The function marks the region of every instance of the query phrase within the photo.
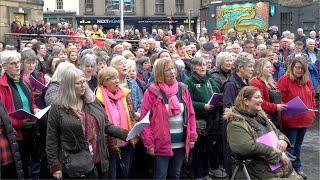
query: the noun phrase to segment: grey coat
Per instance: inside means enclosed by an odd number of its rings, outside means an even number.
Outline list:
[[[59,155],[62,147],[67,151],[73,151],[78,150],[75,137],[76,136],[81,148],[84,148],[86,139],[85,139],[80,119],[73,110],[64,108],[57,105],[53,104],[50,110],[48,119],[47,132],[47,138],[46,149],[50,172],[55,172],[63,169],[62,168],[61,159],[59,159]],[[119,138],[124,140],[127,136],[128,131],[118,127],[110,123],[105,114],[104,110],[100,104],[97,99],[92,103],[85,103],[84,105],[88,113],[94,117],[97,121],[100,130],[97,138],[99,146],[100,155],[101,171],[102,173],[107,172],[109,168],[109,164],[108,160],[109,154],[106,144],[105,140],[104,135],[107,134],[113,137]],[[73,132],[75,135],[74,137]]]

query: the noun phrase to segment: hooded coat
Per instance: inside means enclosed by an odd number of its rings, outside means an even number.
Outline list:
[[[287,178],[298,179],[300,178],[294,171],[291,163],[283,166],[273,171],[269,168],[269,164],[275,164],[280,162],[282,153],[279,149],[275,149],[271,147],[261,143],[256,142],[257,138],[267,133],[267,132],[274,131],[277,136],[279,140],[283,140],[287,142],[288,146],[290,146],[290,142],[287,137],[283,134],[273,125],[264,112],[260,112],[254,117],[246,113],[241,113],[234,108],[226,108],[224,114],[224,118],[227,119],[227,130],[228,142],[232,152],[237,158],[251,159],[255,162],[251,166],[247,166],[247,169],[252,179],[258,179]],[[241,179],[245,177],[243,172],[239,170],[236,179]],[[266,125],[266,132],[261,128],[261,124],[255,119],[258,119]],[[258,173],[254,172],[254,169],[263,171],[262,173]]]

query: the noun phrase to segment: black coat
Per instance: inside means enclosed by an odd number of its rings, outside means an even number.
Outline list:
[[[15,165],[16,165],[16,170],[17,178],[19,179],[23,179],[24,177],[24,173],[22,167],[22,163],[18,145],[15,133],[14,133],[10,118],[6,109],[1,100],[0,103],[0,125],[3,125],[5,130],[6,136],[9,142],[13,156]],[[0,172],[1,173],[1,170]],[[1,178],[1,175],[0,176]]]
[[[47,138],[46,149],[49,167],[51,173],[58,171],[62,169],[61,159],[59,159],[59,155],[62,147],[67,151],[75,151],[79,150],[76,142],[78,141],[80,145],[80,148],[84,149],[86,140],[82,128],[82,124],[79,118],[73,110],[64,108],[54,104],[51,107],[49,114],[47,128]],[[103,108],[97,99],[93,102],[84,104],[85,108],[89,114],[93,116],[97,120],[100,131],[97,136],[97,140],[99,145],[100,154],[101,172],[103,173],[108,171],[109,165],[109,160],[108,162],[109,154],[105,140],[104,135],[107,134],[113,137],[124,139],[127,137],[128,131],[118,127],[110,123],[105,113]],[[77,140],[73,138],[77,136]]]

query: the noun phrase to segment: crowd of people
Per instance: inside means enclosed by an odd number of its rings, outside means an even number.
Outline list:
[[[190,178],[194,179],[231,177],[235,166],[234,159],[251,159],[252,163],[247,168],[250,178],[267,179],[275,178],[304,179],[308,176],[302,172],[301,149],[305,135],[315,118],[316,108],[315,97],[319,93],[320,41],[320,32],[311,31],[307,37],[299,27],[296,34],[286,31],[280,33],[277,27],[273,26],[266,32],[258,30],[241,32],[231,29],[226,32],[222,29],[214,28],[210,36],[204,27],[198,39],[192,31],[185,31],[183,25],[178,27],[173,35],[172,31],[154,30],[149,34],[146,29],[125,31],[125,35],[121,36],[118,29],[111,29],[105,33],[96,25],[77,28],[77,36],[86,37],[83,45],[77,40],[62,40],[53,36],[47,38],[44,43],[36,39],[21,45],[19,50],[14,46],[0,43],[1,70],[2,74],[0,81],[0,134],[1,178],[31,179],[70,178],[109,179],[139,179],[143,178],[166,179]],[[23,26],[17,21],[11,25],[12,32],[16,33],[72,35],[75,30],[67,24],[50,27],[50,23],[36,22],[30,27],[27,20]],[[280,112],[287,109],[286,103],[298,96],[306,106],[313,111],[288,117]],[[21,109],[32,114],[36,113],[51,105],[49,112],[37,121],[30,118],[14,118],[9,114]],[[276,132],[279,146],[274,149],[255,140],[272,131]],[[135,124],[148,115],[150,122],[140,133],[130,140],[126,140],[129,132]],[[213,94],[221,94],[222,98],[215,104],[209,102]],[[104,46],[100,47],[95,45],[95,38],[105,38]],[[47,87],[43,89],[37,88],[32,81],[32,77]],[[281,167],[271,171],[269,164],[283,163]],[[245,177],[244,172],[240,171],[234,176],[240,179]],[[138,46],[133,46],[128,40],[139,40]]]

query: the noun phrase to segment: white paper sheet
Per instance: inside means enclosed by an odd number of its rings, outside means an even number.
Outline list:
[[[133,138],[143,130],[146,126],[150,124],[149,118],[150,112],[150,110],[141,121],[136,123],[129,133],[128,134],[128,135],[126,139],[126,141],[128,141]]]

